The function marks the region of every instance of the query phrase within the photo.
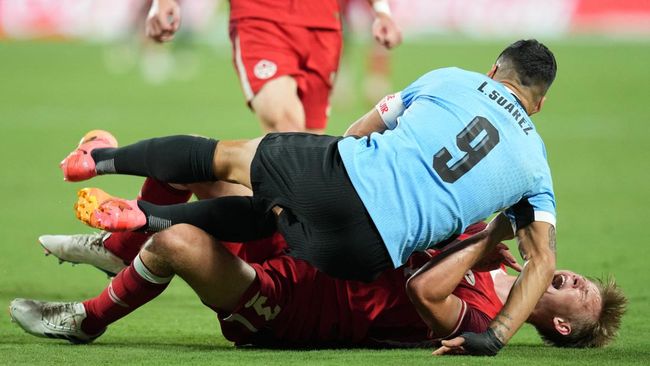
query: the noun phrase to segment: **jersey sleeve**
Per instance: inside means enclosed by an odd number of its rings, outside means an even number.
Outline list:
[[[462,304],[461,310],[458,315],[458,318],[453,330],[446,336],[439,338],[433,338],[434,341],[438,341],[455,338],[464,332],[469,332],[482,333],[487,329],[492,319],[487,315],[474,307],[469,305],[464,301],[461,300]]]
[[[535,187],[522,198],[519,202],[507,209],[504,213],[510,220],[514,232],[528,225],[534,221],[546,222],[556,227],[556,203],[553,188],[553,184],[549,166],[546,162],[547,157],[545,148],[543,143],[541,143],[541,150],[545,164],[541,165],[538,174],[539,178]]]
[[[554,195],[551,189],[531,196],[523,198],[517,203],[506,210],[505,215],[509,218],[515,232],[519,229],[524,227],[535,221],[546,222],[556,227],[556,216]]]
[[[486,331],[492,319],[487,315],[475,308],[471,306],[467,306],[467,309],[462,320],[459,325],[457,330],[453,333],[447,338],[452,338],[459,335],[464,332],[468,332],[481,333]]]

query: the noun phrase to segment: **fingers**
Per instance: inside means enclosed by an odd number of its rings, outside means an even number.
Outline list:
[[[431,354],[435,356],[444,355],[450,352],[451,348],[450,348],[446,346],[441,346]]]
[[[152,38],[157,37],[160,33],[160,28],[157,22],[157,19],[153,18],[148,18],[145,25],[146,34],[147,36]]]
[[[452,348],[450,347],[442,346],[433,352],[432,355],[436,356],[449,355],[460,355],[467,354],[467,353],[463,347]]]
[[[375,22],[373,24],[373,35],[376,41],[381,45],[388,49],[395,47],[401,43],[401,32],[400,30],[390,17],[380,14],[375,18]]]
[[[450,340],[442,340],[442,346],[441,346],[431,354],[435,356],[446,355],[453,355],[466,354],[466,350],[462,346],[466,340],[462,337],[457,337]]]
[[[178,25],[169,25],[164,26],[160,22],[158,17],[148,20],[146,28],[146,35],[152,39],[157,42],[166,42],[171,40],[174,38],[176,30],[178,29]]]
[[[164,2],[154,1],[150,10],[146,23],[146,35],[157,42],[165,42],[173,39],[176,31],[178,30],[180,26],[181,16],[180,9],[176,3],[172,1],[168,1]]]
[[[388,49],[393,48],[401,44],[401,32],[397,28],[393,26],[392,29],[387,29],[386,32],[386,37],[387,41],[385,45],[385,47],[390,48]]]
[[[498,249],[500,254],[503,258],[503,263],[507,266],[518,272],[521,272],[522,268],[522,266],[518,263],[516,259],[509,250],[509,249],[506,244],[501,243],[497,245],[497,249]]]
[[[521,272],[523,268],[512,255],[509,251],[505,251],[507,252],[503,253],[504,257],[504,261],[503,263],[508,267],[509,267],[518,272]]]
[[[168,18],[171,22],[172,31],[175,32],[179,30],[181,18],[180,9],[177,5],[176,7],[173,7],[171,12]]]
[[[465,340],[463,337],[457,337],[450,340],[444,340],[441,342],[443,346],[452,347],[458,347],[464,344]]]
[[[156,15],[156,19],[159,24],[162,31],[165,32],[172,32],[175,28],[174,23],[176,19],[175,18],[173,8],[168,10],[164,12],[160,12]]]
[[[381,45],[388,49],[393,48],[401,43],[401,34],[397,33],[390,29],[386,27],[381,27],[378,34],[375,35],[375,40]]]

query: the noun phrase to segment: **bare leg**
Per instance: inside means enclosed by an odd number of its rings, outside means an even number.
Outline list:
[[[217,179],[229,182],[242,184],[251,190],[250,173],[251,163],[255,155],[258,146],[262,138],[261,137],[252,140],[220,141],[215,149],[213,165],[213,172]]]
[[[140,253],[142,261],[149,270],[154,274],[161,277],[167,277],[175,274],[183,278],[204,302],[213,307],[226,311],[231,311],[238,303],[241,297],[255,279],[255,271],[245,262],[233,255],[214,239],[203,231],[190,225],[181,224],[154,235]]]
[[[246,263],[234,256],[203,231],[188,225],[178,225],[164,232],[154,235],[135,259],[133,263],[122,271],[112,280],[110,285],[96,297],[82,302],[87,314],[81,325],[82,330],[90,335],[100,334],[110,324],[124,317],[156,297],[166,289],[173,276],[177,274],[189,284],[203,301],[214,308],[226,311],[232,311],[255,278],[255,271]]]
[[[264,132],[300,132],[305,130],[305,113],[301,102],[297,93],[297,82],[290,76],[281,76],[266,83],[262,88],[255,96],[251,102],[251,106],[260,120]]]

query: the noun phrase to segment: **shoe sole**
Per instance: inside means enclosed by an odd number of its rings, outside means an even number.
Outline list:
[[[78,191],[77,195],[78,199],[74,206],[75,214],[77,218],[88,226],[95,227],[92,223],[92,217],[95,210],[105,201],[113,197],[99,188],[85,188]]]

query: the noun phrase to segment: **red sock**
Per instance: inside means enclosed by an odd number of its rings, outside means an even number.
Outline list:
[[[106,289],[98,296],[83,302],[87,315],[81,326],[82,330],[90,335],[97,334],[110,324],[127,315],[139,307],[155,298],[166,289],[173,276],[163,278],[153,275],[143,264],[140,257],[136,257],[132,264],[123,270],[114,278]]]
[[[142,187],[138,199],[144,200],[159,205],[169,205],[187,202],[192,194],[190,191],[178,190],[165,183],[160,182],[152,178],[147,178]],[[139,232],[120,232],[118,233],[112,233],[109,238],[105,240],[104,244],[107,249],[127,263],[130,263],[137,255],[150,234]]]

